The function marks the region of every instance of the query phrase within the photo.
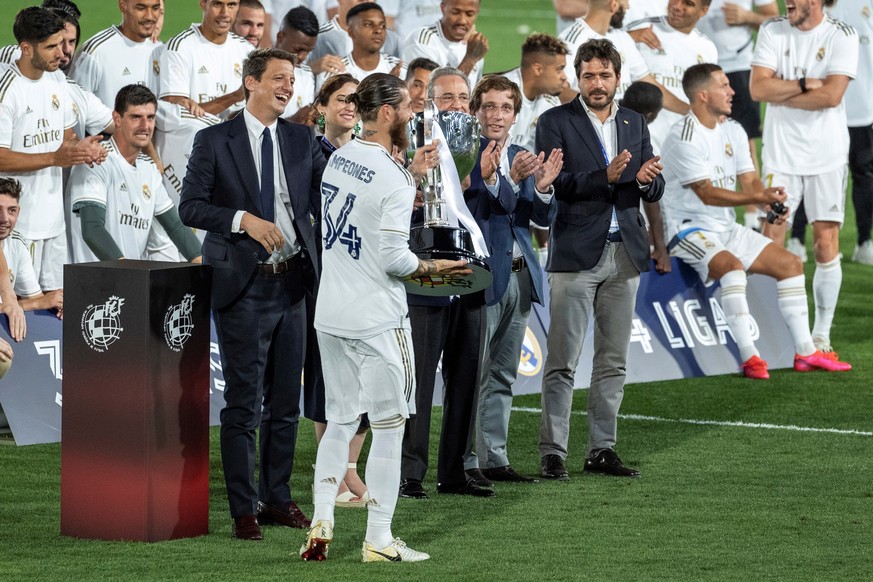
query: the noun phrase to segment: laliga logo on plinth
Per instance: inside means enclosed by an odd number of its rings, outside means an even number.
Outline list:
[[[168,308],[164,318],[164,335],[166,343],[173,351],[180,352],[192,334],[194,326],[192,315],[193,307],[195,296],[191,294],[185,294],[181,302]]]
[[[81,320],[81,331],[87,345],[97,352],[105,352],[111,344],[118,340],[123,329],[120,324],[120,312],[125,299],[112,295],[105,303],[96,305],[90,304],[83,313]]]
[[[527,327],[521,350],[518,371],[522,375],[530,377],[536,376],[541,371],[543,363],[543,357],[541,348],[535,334]]]

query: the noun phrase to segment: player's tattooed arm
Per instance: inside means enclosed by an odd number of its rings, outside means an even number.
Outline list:
[[[472,273],[472,270],[466,267],[466,261],[462,260],[444,260],[442,259],[428,260],[419,259],[419,265],[415,272],[411,273],[411,277],[416,277],[428,275],[462,275]]]

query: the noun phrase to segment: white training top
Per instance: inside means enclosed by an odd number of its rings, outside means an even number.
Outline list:
[[[103,163],[92,168],[85,165],[76,166],[71,173],[69,186],[73,215],[71,223],[72,259],[74,263],[90,262],[99,260],[82,238],[81,219],[77,210],[84,204],[93,203],[106,208],[105,227],[125,258],[134,259],[146,259],[146,249],[154,217],[168,211],[173,205],[163,185],[162,177],[152,159],[143,153],[138,154],[135,165],[129,164],[118,151],[114,137],[105,144],[109,156]]]
[[[575,56],[579,46],[591,39],[601,39],[605,38],[611,41],[621,56],[621,83],[616,92],[615,99],[620,100],[631,83],[640,79],[651,73],[634,41],[626,31],[618,29],[610,29],[605,36],[600,34],[591,28],[582,18],[575,20],[573,25],[562,33],[559,38],[564,41],[570,51],[565,67],[565,74],[570,85],[574,90],[579,91],[578,80],[574,66]]]
[[[198,117],[182,106],[159,100],[155,122],[154,143],[160,158],[164,166],[163,180],[165,188],[174,204],[178,204],[180,198],[182,183],[186,173],[187,167],[196,133],[205,128],[222,122],[219,118],[210,114]]]
[[[315,76],[310,67],[304,64],[298,67],[296,65],[294,69],[295,80],[293,88],[293,93],[291,98],[286,106],[283,117],[288,118],[292,116],[304,107],[311,105],[314,101],[316,90],[316,81]]]
[[[412,32],[420,28],[428,26],[441,18],[440,0],[404,0],[401,4],[401,0],[383,0],[378,3],[383,9],[386,17],[394,17],[394,29],[402,43]]]
[[[404,62],[409,63],[420,57],[428,58],[442,66],[457,67],[466,54],[467,46],[466,41],[452,42],[444,36],[441,26],[438,22],[432,25],[415,30],[402,42],[402,55]],[[484,58],[475,63],[468,77],[472,87],[481,79],[484,64]]]
[[[520,68],[515,68],[502,75],[517,84],[521,92],[522,100],[522,106],[514,124],[510,129],[509,135],[510,143],[516,144],[532,152],[537,153],[535,145],[536,127],[539,116],[546,111],[561,104],[559,97],[543,94],[530,101],[525,97]]]
[[[40,293],[41,289],[34,269],[31,255],[27,243],[17,231],[13,230],[6,239],[0,240],[0,244],[9,267],[11,280],[15,294],[20,297],[29,297]]]
[[[828,9],[828,13],[834,18],[852,26],[858,35],[859,39],[859,51],[857,75],[847,88],[843,101],[846,108],[847,123],[849,127],[866,127],[873,124],[873,70],[873,15],[873,2],[869,0],[839,0],[836,5]]]
[[[63,142],[65,130],[73,127],[77,120],[66,79],[62,74],[44,74],[36,81],[23,77],[16,64],[0,66],[0,146],[18,152],[33,154],[56,152]],[[62,170],[58,165],[28,172],[6,172],[4,176],[17,179],[23,188],[20,203],[21,209],[17,229],[24,238],[31,240],[49,239],[61,234],[65,231],[63,204]]]
[[[108,107],[92,93],[84,89],[72,79],[66,79],[74,113],[76,117],[76,122],[73,128],[75,133],[80,140],[87,135],[96,135],[100,133],[113,122],[112,115],[112,108]]]
[[[829,171],[846,165],[849,143],[844,101],[835,107],[814,111],[803,110],[779,104],[768,104],[764,122],[762,160],[767,169],[795,175],[812,175]],[[858,36],[851,27],[826,15],[824,20],[812,30],[804,32],[792,27],[785,16],[768,20],[760,28],[752,65],[774,70],[779,78],[793,80],[808,77],[824,80],[830,75],[845,75],[851,78],[856,77],[859,47]]]
[[[726,73],[750,70],[754,41],[752,28],[748,26],[731,26],[726,23],[723,10],[724,5],[729,0],[712,0],[709,10],[698,22],[697,28],[714,42],[718,51],[718,63]],[[753,11],[754,7],[772,4],[775,0],[730,0],[730,2],[748,11]]]
[[[352,140],[332,154],[323,175],[322,186],[322,231],[323,237],[322,272],[316,306],[315,329],[340,337],[365,338],[402,326],[408,312],[406,293],[401,277],[416,271],[418,260],[408,247],[409,228],[415,193],[414,179],[381,145],[361,140]]]
[[[119,90],[126,85],[135,84],[149,85],[154,80],[152,57],[154,50],[162,43],[156,43],[149,39],[142,42],[135,42],[125,36],[116,24],[94,35],[80,46],[73,60],[70,75],[85,89],[93,93],[110,109],[114,108],[115,98]]]
[[[694,114],[690,112],[673,126],[663,145],[661,156],[666,187],[662,201],[667,236],[671,237],[684,228],[697,227],[713,232],[725,232],[731,229],[736,222],[734,207],[706,206],[689,185],[702,180],[710,180],[715,187],[735,191],[738,183],[737,177],[743,173],[755,171],[746,134],[741,125],[730,118],[711,129],[701,124]]]
[[[401,62],[401,67],[398,75],[401,79],[405,79],[406,71],[406,66],[397,58],[381,52],[379,62],[374,70],[366,71],[359,66],[353,59],[350,53],[341,58],[345,68],[345,72],[351,75],[360,82],[370,75],[376,73],[390,73]],[[317,76],[316,82],[316,86],[318,90],[329,77],[333,76],[333,73],[323,72]]]
[[[630,31],[642,28],[648,28],[653,23],[649,20],[654,17],[658,17],[666,15],[668,10],[668,0],[630,0],[624,19],[625,29]]]
[[[687,68],[699,63],[717,63],[718,53],[713,42],[695,28],[688,34],[680,32],[668,24],[666,17],[649,19],[654,26],[654,31],[661,40],[662,50],[656,51],[641,43],[637,45],[655,79],[678,99],[685,103],[689,102],[682,88],[682,79]],[[656,154],[661,147],[673,124],[682,118],[681,114],[662,109],[655,121],[649,125],[652,144]]]
[[[255,48],[244,39],[232,33],[228,34],[224,44],[216,44],[206,39],[201,33],[199,24],[192,24],[189,28],[172,38],[164,45],[155,49],[155,55],[159,55],[159,97],[178,96],[190,98],[199,103],[205,103],[237,90],[242,86],[242,68],[244,60]],[[229,108],[220,115],[223,119],[242,108],[245,102],[242,100]]]

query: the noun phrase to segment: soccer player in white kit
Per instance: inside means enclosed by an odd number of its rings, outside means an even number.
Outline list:
[[[238,10],[238,0],[201,0],[203,15],[201,23],[192,25],[155,50],[152,61],[159,61],[155,71],[158,75],[158,98],[184,106],[197,116],[205,112],[225,118],[243,108],[242,68],[243,62],[254,47],[242,38],[230,32]]]
[[[462,71],[473,86],[481,78],[484,64],[484,58],[488,50],[487,38],[479,31],[474,32],[480,8],[480,0],[444,0],[441,5],[442,17],[435,24],[413,31],[402,43],[402,58],[406,63],[421,57],[429,58],[444,67],[449,65]]]
[[[441,0],[393,0],[383,0],[378,3],[384,8],[390,27],[396,32],[400,41],[404,41],[414,30],[428,26],[440,18],[440,12]]]
[[[787,0],[787,16],[767,21],[760,29],[752,65],[750,92],[754,100],[768,103],[764,125],[762,163],[765,182],[784,186],[789,195],[788,202],[792,216],[802,198],[807,216],[813,227],[816,267],[812,286],[815,303],[813,338],[818,349],[827,352],[832,351],[830,333],[842,280],[839,247],[839,231],[844,219],[849,138],[843,97],[849,82],[856,74],[860,40],[851,27],[822,13],[822,5],[831,6],[834,0]],[[767,235],[784,245],[785,225],[766,229]]]
[[[158,100],[149,89],[141,85],[127,85],[119,91],[113,113],[116,132],[106,145],[109,155],[104,163],[97,167],[79,166],[72,171],[68,187],[73,211],[72,228],[73,261],[77,263],[124,258],[135,259],[147,259],[146,248],[154,222],[158,221],[184,256],[193,262],[200,263],[200,243],[189,229],[182,225],[175,207],[163,185],[163,179],[153,160],[141,151],[152,141]]]
[[[683,77],[683,87],[691,103],[691,111],[672,128],[664,144],[662,156],[667,187],[663,198],[671,253],[693,268],[707,285],[720,281],[722,289],[721,304],[729,327],[738,345],[744,376],[756,379],[769,379],[767,362],[762,359],[753,342],[751,319],[746,292],[746,272],[766,274],[777,279],[778,305],[795,345],[794,369],[798,371],[845,371],[851,369],[850,365],[815,348],[809,328],[808,307],[802,263],[799,259],[763,235],[737,223],[733,207],[740,204],[755,204],[764,207],[787,200],[783,187],[765,187],[754,168],[746,134],[738,122],[723,117],[730,115],[734,93],[725,72],[716,64],[702,64],[690,67]]]
[[[323,361],[328,426],[318,448],[314,480],[314,512],[311,529],[299,553],[304,560],[325,560],[333,535],[335,502],[338,486],[346,473],[349,443],[358,428],[361,414],[368,413],[373,437],[365,473],[370,495],[367,531],[362,550],[363,562],[428,560],[429,554],[413,550],[392,535],[391,525],[400,483],[401,445],[406,420],[415,408],[415,380],[412,345],[404,278],[411,275],[468,272],[464,261],[420,260],[408,248],[409,227],[417,182],[390,154],[393,147],[406,151],[406,124],[413,116],[410,98],[404,81],[391,75],[379,73],[369,76],[348,99],[355,104],[364,124],[361,138],[348,143],[332,154],[322,179],[322,274],[314,319]],[[421,148],[415,157],[424,167],[425,155]]]
[[[46,292],[63,288],[63,264],[68,260],[63,203],[62,168],[85,163],[100,162],[107,154],[99,144],[100,136],[77,140],[72,129],[76,119],[66,80],[62,75],[55,75],[63,57],[61,43],[65,23],[50,11],[39,7],[29,7],[17,13],[13,30],[23,55],[0,73],[0,172],[22,183],[21,212],[18,227],[30,250],[41,289]]]

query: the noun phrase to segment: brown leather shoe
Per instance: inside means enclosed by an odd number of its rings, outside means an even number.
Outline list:
[[[261,541],[264,539],[261,532],[257,518],[253,515],[238,517],[233,519],[232,537],[243,540],[256,541]]]
[[[259,523],[263,525],[280,525],[293,528],[308,529],[311,525],[311,520],[307,518],[295,503],[291,502],[288,510],[286,511],[269,506],[259,501],[257,518]]]

